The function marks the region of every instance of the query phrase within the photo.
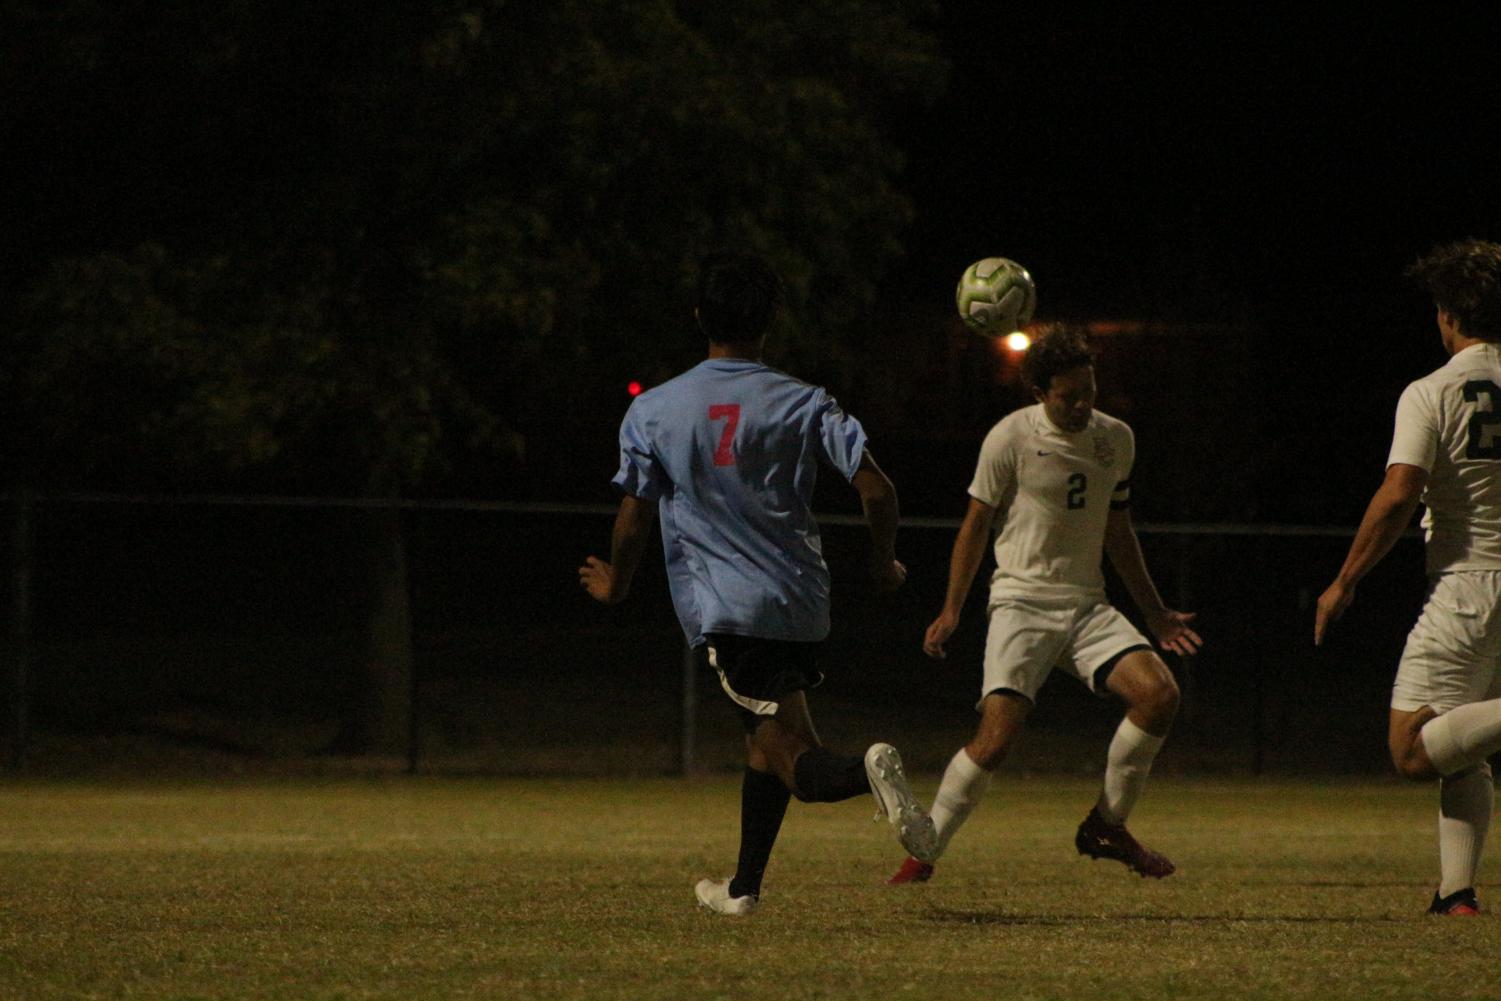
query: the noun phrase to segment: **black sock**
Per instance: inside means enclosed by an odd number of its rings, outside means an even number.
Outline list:
[[[812,747],[802,753],[793,764],[798,798],[805,802],[837,802],[871,791],[862,757],[837,755],[821,747]]]
[[[764,871],[780,829],[791,794],[783,782],[776,775],[746,768],[742,784],[741,839],[736,873],[729,886],[730,897],[759,896]]]

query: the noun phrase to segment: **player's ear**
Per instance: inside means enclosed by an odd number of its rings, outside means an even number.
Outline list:
[[[1441,308],[1437,308],[1437,324],[1445,349],[1453,354],[1455,339],[1463,334],[1458,321],[1451,313]]]

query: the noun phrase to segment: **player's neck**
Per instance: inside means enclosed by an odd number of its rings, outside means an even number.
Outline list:
[[[740,359],[754,361],[761,361],[763,344],[760,340],[751,342],[709,342],[708,359]]]
[[[1470,347],[1482,344],[1494,344],[1498,342],[1476,338],[1472,338],[1456,333],[1446,345],[1449,349],[1449,354],[1453,356]]]

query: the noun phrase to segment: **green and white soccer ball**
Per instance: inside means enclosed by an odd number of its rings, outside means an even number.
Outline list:
[[[956,301],[959,313],[966,325],[976,332],[990,337],[1002,337],[1020,329],[1030,321],[1036,305],[1036,287],[1028,271],[1015,261],[1001,257],[989,257],[976,262],[966,269],[958,283]]]

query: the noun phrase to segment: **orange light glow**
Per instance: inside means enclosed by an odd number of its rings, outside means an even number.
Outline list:
[[[1015,353],[1025,352],[1030,347],[1031,341],[1030,337],[1025,333],[1020,331],[1009,333],[1002,341],[1007,349]]]

